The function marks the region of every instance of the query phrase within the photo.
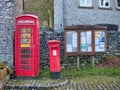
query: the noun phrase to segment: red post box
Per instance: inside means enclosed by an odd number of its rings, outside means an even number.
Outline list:
[[[50,62],[49,60],[50,66],[50,75],[52,79],[56,79],[60,78],[60,41],[56,40],[51,40],[49,41],[48,42],[49,52],[49,56]]]
[[[19,16],[16,18],[15,27],[15,62],[14,60],[15,64],[15,76],[19,77],[23,76],[24,77],[34,77],[38,76],[39,72],[39,21],[38,17],[33,15],[26,14],[24,15]]]

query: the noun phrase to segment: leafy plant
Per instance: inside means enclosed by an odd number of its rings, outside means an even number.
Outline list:
[[[24,9],[24,13],[29,13],[30,14],[37,15],[39,18],[40,16],[41,22],[47,21],[47,23],[48,23],[50,28],[53,28],[53,24],[54,18],[53,20],[54,16],[54,0],[25,0],[24,4],[25,2]]]
[[[0,69],[4,69],[6,66],[4,63],[0,63]]]

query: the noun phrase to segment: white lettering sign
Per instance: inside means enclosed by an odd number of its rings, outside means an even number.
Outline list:
[[[34,21],[35,20],[18,20],[18,23],[22,24],[26,23],[30,23],[31,24],[32,23],[33,25]]]

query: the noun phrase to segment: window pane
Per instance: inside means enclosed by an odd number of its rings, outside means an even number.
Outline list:
[[[90,0],[86,0],[86,5],[88,6],[92,6],[92,1]]]
[[[78,43],[77,39],[78,41],[78,37],[77,32],[73,31],[68,31],[70,32],[66,32],[66,51],[69,52],[77,52],[77,47]]]
[[[31,28],[22,28],[21,31],[21,33],[31,33]]]
[[[32,29],[30,28],[23,28],[19,31],[21,31],[20,39],[22,40],[20,40],[21,44],[20,47],[30,47],[31,39],[31,33]]]
[[[92,0],[80,0],[80,6],[92,6]]]
[[[105,6],[109,6],[109,0],[105,0]]]
[[[120,7],[120,0],[117,0],[117,6]]]
[[[85,6],[85,0],[80,0],[80,6]]]
[[[100,0],[100,6],[103,7],[110,7],[110,0]]]
[[[92,52],[92,32],[90,31],[84,31],[80,33],[81,44],[80,51],[83,52]]]
[[[31,35],[29,34],[21,34],[21,43],[30,43]]]
[[[95,52],[105,52],[105,32],[103,31],[95,31]]]
[[[105,5],[104,4],[104,0],[101,0],[101,6]]]

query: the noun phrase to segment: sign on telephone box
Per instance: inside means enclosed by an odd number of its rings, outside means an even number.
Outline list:
[[[15,27],[15,62],[14,60],[15,64],[15,75],[19,77],[20,76],[27,77],[25,76],[30,77],[34,77],[38,76],[39,72],[39,21],[38,17],[33,15],[26,14],[24,15],[19,16],[16,18]]]
[[[58,40],[50,40],[49,42],[48,40],[49,53],[49,57],[50,61],[49,59],[50,67],[50,75],[52,79],[56,79],[60,78],[60,41]]]

